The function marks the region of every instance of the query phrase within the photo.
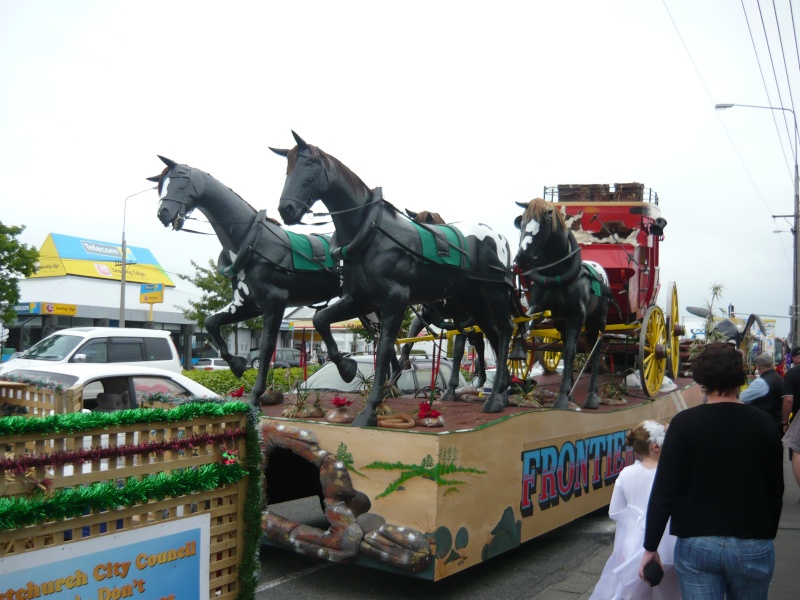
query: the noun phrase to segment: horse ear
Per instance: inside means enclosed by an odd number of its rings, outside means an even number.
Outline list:
[[[410,210],[409,209],[405,209],[406,214],[413,220],[414,219],[417,217],[418,213]]]
[[[299,148],[299,149],[303,150],[308,148],[308,144],[297,134],[292,129],[292,134]]]
[[[529,202],[524,202],[515,201],[515,204],[521,208],[526,209],[528,208],[529,204]]]
[[[287,149],[278,149],[270,147],[269,148],[270,150],[279,155],[284,157],[288,157],[289,150]]]
[[[161,175],[160,174],[158,175],[145,178],[147,179],[147,180],[152,182],[159,183],[161,179]]]
[[[514,219],[514,225],[517,229],[521,229],[522,215],[518,216]]]
[[[166,165],[170,168],[171,168],[177,165],[177,163],[176,162],[164,157],[160,155],[157,155],[162,161]]]

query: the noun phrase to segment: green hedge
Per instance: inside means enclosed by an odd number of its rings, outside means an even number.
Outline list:
[[[257,375],[257,369],[247,369],[241,378],[236,378],[230,370],[197,370],[183,371],[184,375],[204,386],[221,395],[225,395],[233,389],[237,389],[244,385],[247,392],[251,390]],[[274,389],[286,392],[294,389],[297,381],[302,379],[304,371],[300,368],[293,367],[288,369],[284,368],[275,368],[272,377]],[[307,367],[308,376],[319,369],[319,365],[314,364]]]

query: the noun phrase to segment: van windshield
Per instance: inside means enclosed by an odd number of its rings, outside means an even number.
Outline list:
[[[57,361],[65,359],[74,348],[85,339],[79,336],[65,335],[54,334],[42,340],[23,353],[20,358],[28,359],[47,360]]]

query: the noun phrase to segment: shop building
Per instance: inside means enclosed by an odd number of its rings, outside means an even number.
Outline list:
[[[50,233],[41,247],[37,274],[19,282],[21,300],[15,308],[17,313],[16,322],[6,324],[9,334],[3,351],[4,359],[16,351],[25,350],[44,337],[60,329],[82,326],[101,326],[118,327],[122,315],[125,327],[140,327],[169,330],[182,356],[190,355],[196,358],[204,354],[217,353],[207,344],[208,333],[198,331],[196,325],[187,320],[177,306],[188,306],[188,301],[197,296],[190,291],[178,288],[149,249],[133,246],[126,246],[125,283],[122,282],[122,249],[120,244]],[[250,347],[257,345],[259,333],[244,329],[230,337],[237,354],[246,355]],[[120,309],[124,298],[124,314]]]

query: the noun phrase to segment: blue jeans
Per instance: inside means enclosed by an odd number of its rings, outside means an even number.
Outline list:
[[[678,573],[683,600],[721,600],[726,597],[730,600],[763,600],[768,598],[769,587],[774,570],[775,556],[773,541],[769,540],[708,536],[706,537],[677,538],[674,554],[674,562]]]

